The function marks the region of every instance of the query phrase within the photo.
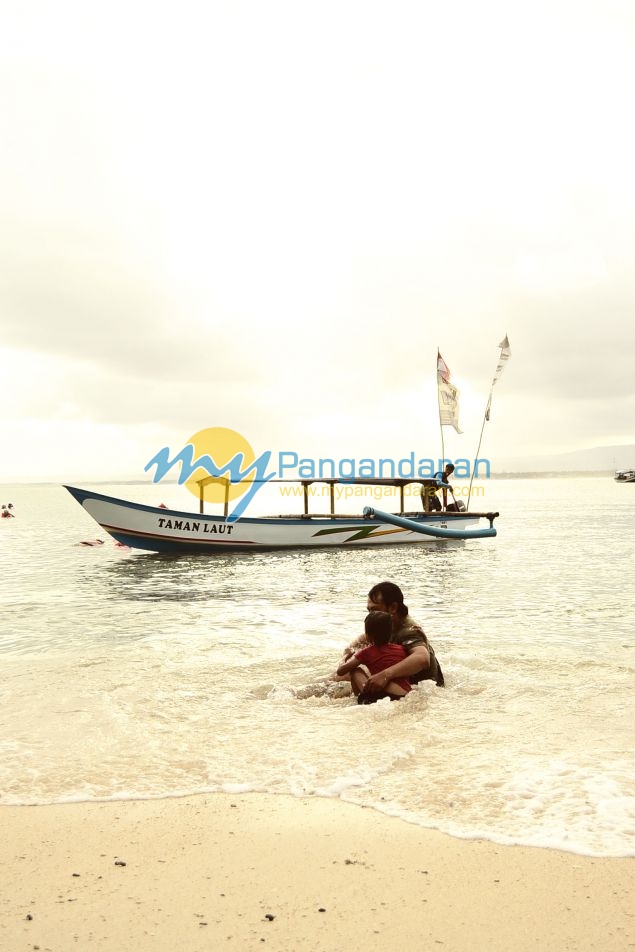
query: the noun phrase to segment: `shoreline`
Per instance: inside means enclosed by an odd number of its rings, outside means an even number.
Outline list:
[[[35,949],[65,952],[71,945],[100,952],[171,952],[178,947],[194,952],[216,948],[334,951],[367,941],[413,950],[438,944],[447,952],[460,952],[476,947],[491,950],[598,950],[616,952],[635,947],[635,916],[631,908],[635,879],[635,857],[591,857],[544,848],[499,845],[490,841],[460,839],[336,799],[253,793],[215,793],[175,798],[0,807],[0,829],[6,852],[0,876],[0,947],[17,951]]]

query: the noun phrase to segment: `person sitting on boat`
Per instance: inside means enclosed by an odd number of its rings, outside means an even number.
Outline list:
[[[441,687],[445,685],[443,674],[435,653],[420,625],[409,615],[408,608],[405,604],[402,590],[394,583],[386,581],[377,584],[369,591],[367,601],[367,610],[387,612],[392,618],[392,642],[403,646],[407,656],[394,664],[389,668],[370,676],[364,685],[362,693],[376,693],[384,690],[387,683],[396,677],[407,677],[413,684],[425,680],[434,680],[437,686]],[[367,644],[365,636],[361,636],[349,645],[344,654],[344,661],[349,660],[355,651]]]
[[[392,615],[382,611],[371,611],[365,618],[365,636],[370,646],[358,650],[346,661],[337,668],[337,676],[343,676],[350,673],[351,687],[360,704],[370,704],[384,698],[392,700],[401,700],[411,689],[410,682],[406,677],[388,681],[381,692],[370,694],[363,694],[364,686],[369,677],[362,665],[366,667],[371,674],[377,674],[406,657],[406,651],[402,645],[391,643],[392,627]]]
[[[455,467],[452,463],[447,463],[443,470],[435,473],[434,478],[442,483],[442,487],[436,490],[432,490],[429,501],[431,510],[447,510],[447,500],[448,488],[452,492],[448,479],[453,472]],[[442,505],[439,496],[439,491],[442,491],[443,503]]]

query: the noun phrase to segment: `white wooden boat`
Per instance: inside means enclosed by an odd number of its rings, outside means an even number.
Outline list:
[[[615,481],[622,482],[635,482],[635,470],[624,470],[616,471],[614,477]]]
[[[267,517],[244,517],[232,522],[224,515],[204,514],[202,499],[199,513],[174,510],[132,502],[69,486],[65,487],[91,517],[118,542],[138,549],[169,553],[192,552],[210,553],[298,548],[351,547],[414,544],[442,539],[477,539],[495,536],[494,520],[499,513],[425,511],[429,497],[423,493],[424,512],[403,513],[404,487],[412,483],[435,488],[440,484],[435,479],[352,479],[348,483],[399,487],[401,511],[398,515],[367,508],[365,514],[349,515],[335,514],[335,485],[342,481],[331,479],[298,481],[304,488],[304,512],[298,515],[282,515]],[[308,507],[309,486],[317,482],[331,484],[329,514],[311,514]],[[490,522],[488,527],[478,527],[482,518]]]

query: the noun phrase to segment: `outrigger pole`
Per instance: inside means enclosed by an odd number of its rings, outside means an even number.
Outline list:
[[[504,363],[512,356],[507,334],[504,339],[498,346],[502,349],[491,386],[484,414],[478,445],[475,456],[475,464],[472,470],[468,493],[467,509],[468,511],[471,499],[471,490],[476,467],[476,461],[478,460],[484,429],[485,423],[489,421],[490,417],[490,412],[494,386],[500,378],[504,367]]]
[[[433,526],[424,524],[370,507],[365,507],[362,512],[365,519],[376,519],[381,523],[386,523],[418,533],[437,538],[452,539],[461,539],[465,540],[475,538],[495,537],[497,532],[493,525],[493,521],[500,514],[497,512],[484,514],[490,523],[489,528],[472,530],[466,529],[453,529]]]

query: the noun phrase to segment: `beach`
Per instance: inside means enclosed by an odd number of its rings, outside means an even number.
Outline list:
[[[65,2],[3,5],[0,63],[4,70],[0,302],[0,580],[0,843],[0,952],[433,952],[635,952],[635,489],[616,476],[635,467],[635,272],[633,146],[626,123],[635,77],[635,2],[469,3],[253,2],[91,4]],[[406,694],[361,705],[341,669],[365,642],[368,610],[379,607],[392,661],[406,649]]]
[[[109,952],[168,952],[178,948],[193,952],[217,948],[331,951],[371,946],[408,949],[439,948],[452,952],[474,949],[503,950],[621,950],[635,948],[635,915],[632,904],[635,858],[594,857],[452,837],[334,799],[227,793],[165,799],[0,807],[0,831],[5,853],[0,873],[0,948],[9,952],[36,949],[60,952],[73,948]]]
[[[0,563],[5,585],[0,612],[0,650],[4,677],[0,724],[0,952],[181,952],[221,949],[335,952],[363,947],[454,952],[635,950],[635,817],[632,700],[635,600],[626,579],[635,554],[634,507],[613,480],[501,481],[490,489],[506,521],[494,545],[472,542],[365,549],[168,558],[122,551],[111,543],[85,548],[87,516],[60,487],[12,487],[10,496],[20,513],[3,536]],[[323,683],[363,621],[369,589],[383,577],[400,583],[414,617],[424,625],[444,669],[446,689],[420,683],[403,702],[363,706],[327,691]],[[113,486],[103,491],[156,503],[152,488]],[[585,544],[580,545],[579,510],[587,513]]]

